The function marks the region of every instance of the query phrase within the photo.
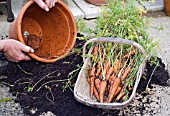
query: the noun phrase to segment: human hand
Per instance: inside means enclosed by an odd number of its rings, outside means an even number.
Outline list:
[[[30,60],[30,57],[25,54],[24,52],[29,52],[33,53],[34,51],[33,49],[28,46],[27,46],[16,40],[10,39],[6,40],[2,40],[1,42],[3,43],[2,53],[3,52],[6,58],[10,61],[14,62],[18,62],[24,60]]]
[[[54,7],[56,2],[58,1],[56,0],[34,0],[41,8],[47,11],[49,11],[49,7],[50,8]]]

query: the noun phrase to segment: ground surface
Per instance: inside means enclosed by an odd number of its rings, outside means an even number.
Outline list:
[[[43,64],[36,61],[25,62],[21,62],[17,64],[8,62],[8,65],[1,67],[0,72],[1,75],[7,75],[8,78],[1,80],[4,83],[10,87],[10,91],[14,96],[18,96],[16,97],[15,102],[19,103],[23,109],[26,115],[34,115],[36,116],[41,114],[44,112],[51,111],[53,114],[65,116],[66,115],[90,115],[92,116],[106,114],[113,114],[117,115],[119,114],[124,115],[117,110],[111,111],[106,111],[85,106],[85,105],[81,104],[75,100],[72,91],[68,88],[63,92],[66,83],[62,83],[63,80],[68,78],[68,74],[73,71],[77,69],[76,65],[82,65],[82,59],[81,54],[74,54],[67,57],[52,64]],[[136,99],[136,104],[135,102],[125,110],[126,114],[131,114],[135,115],[138,114],[142,115],[143,114],[148,114],[153,115],[159,112],[155,112],[155,110],[148,106],[148,108],[143,106],[143,105],[147,106],[155,101],[146,97],[151,96],[144,92],[149,79],[155,67],[155,65],[151,67],[149,64],[147,64],[145,74],[146,79],[142,78],[137,90],[138,96]],[[152,77],[149,88],[154,88],[153,84],[159,85],[164,87],[168,85],[167,81],[169,78],[168,73],[165,69],[165,65],[160,61],[160,65],[155,71]],[[77,76],[77,74],[71,81],[75,83]],[[30,91],[30,87],[34,86],[33,87],[33,91]],[[131,108],[135,111],[128,112]],[[159,102],[155,102],[156,103],[159,107]],[[154,89],[149,93],[153,93]],[[83,45],[83,42],[79,42]],[[78,75],[78,70],[77,73]]]

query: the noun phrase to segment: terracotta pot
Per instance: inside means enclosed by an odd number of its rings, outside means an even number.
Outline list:
[[[47,12],[39,7],[37,4],[32,1],[27,2],[20,12],[17,18],[12,24],[9,30],[9,38],[12,38],[17,39],[24,44],[31,46],[35,51],[33,55],[33,53],[28,53],[31,57],[39,61],[47,63],[51,63],[57,61],[57,60],[62,58],[69,53],[69,52],[73,47],[75,43],[77,34],[75,21],[73,16],[71,12],[68,8],[62,1],[58,1],[55,6],[55,7],[51,8],[49,12]],[[29,34],[26,37],[25,34]]]
[[[106,0],[84,0],[89,3],[97,6],[106,5],[107,4]]]
[[[165,14],[168,16],[170,16],[170,0],[164,0],[164,4]]]

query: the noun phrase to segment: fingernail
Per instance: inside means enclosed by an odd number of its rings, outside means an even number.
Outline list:
[[[49,8],[44,9],[48,12],[49,10]]]
[[[34,53],[34,50],[32,49],[29,51],[32,53]]]

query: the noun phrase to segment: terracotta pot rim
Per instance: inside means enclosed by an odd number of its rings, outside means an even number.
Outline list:
[[[73,15],[69,15],[71,19],[71,22],[73,25],[74,33],[74,37],[72,38],[74,38],[71,45],[70,44],[69,48],[67,48],[66,52],[65,50],[65,55],[61,56],[63,57],[58,58],[58,59],[62,58],[66,56],[66,53],[67,55],[72,48],[73,48],[76,41],[77,31],[76,24],[74,18],[74,16]],[[66,4],[65,4],[60,0],[58,0],[57,4],[58,3],[59,3],[67,10],[68,14],[72,14],[73,13],[69,10],[71,9],[68,9]],[[69,22],[70,20],[68,20],[68,24]],[[69,44],[69,39],[68,42]],[[69,18],[68,17],[68,19],[69,19]],[[70,24],[69,23],[69,25],[70,25]],[[70,30],[70,32],[71,32],[71,31]],[[71,37],[71,36],[70,35],[70,37]]]
[[[73,23],[74,29],[75,30],[74,39],[72,43],[71,47],[69,47],[69,48],[65,53],[65,54],[57,58],[47,59],[42,58],[38,56],[33,53],[28,53],[28,55],[37,60],[43,62],[47,63],[51,63],[55,62],[60,59],[66,56],[66,55],[73,47],[76,41],[76,34],[77,32],[75,23],[73,15],[70,15],[71,19]],[[18,29],[17,32],[18,36],[18,40],[22,43],[26,45],[25,41],[23,40],[21,28],[21,24],[24,14],[28,8],[28,7],[34,3],[35,2],[31,0],[29,1],[24,5],[19,14],[17,18],[17,25]],[[69,14],[73,14],[72,13],[63,2],[59,0],[56,4],[58,3],[59,4],[65,8]],[[68,21],[68,24],[69,26],[69,22],[67,18],[66,20]]]

